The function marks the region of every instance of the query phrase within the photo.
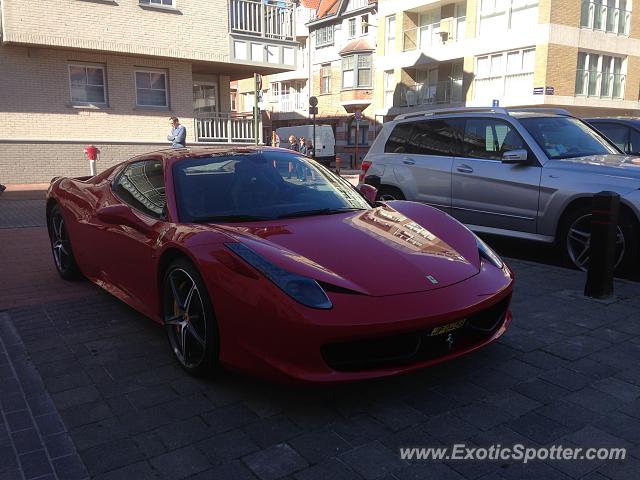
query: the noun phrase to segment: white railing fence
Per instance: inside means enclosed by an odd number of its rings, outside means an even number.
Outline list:
[[[292,94],[270,95],[270,102],[274,112],[293,112],[307,109],[309,105],[308,102],[309,96],[305,93],[292,93]]]
[[[405,87],[403,91],[399,91],[400,98],[395,101],[395,105],[402,106],[408,106],[455,103],[462,101],[462,81],[446,80],[430,84],[416,84]]]
[[[230,0],[230,27],[233,32],[283,40],[292,40],[295,35],[295,14],[293,2],[287,0]]]
[[[253,115],[243,116],[233,116],[229,114],[218,113],[208,116],[204,116],[195,119],[195,126],[199,142],[224,143],[251,143],[255,141],[255,129]]]

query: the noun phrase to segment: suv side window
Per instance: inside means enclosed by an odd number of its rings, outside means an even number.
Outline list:
[[[497,160],[501,160],[504,153],[511,150],[527,149],[525,142],[517,131],[510,125],[502,120],[491,118],[474,118],[465,120],[465,124],[462,148],[462,156],[464,157]]]
[[[451,156],[454,148],[455,141],[454,137],[455,133],[455,122],[447,119],[441,119],[439,120],[426,120],[415,122],[413,131],[406,147],[406,152],[416,154],[442,156]]]
[[[622,152],[628,152],[627,148],[629,139],[629,127],[620,124],[610,123],[594,123],[593,125],[618,147]]]
[[[133,208],[138,210],[154,218],[162,218],[166,202],[164,180],[162,162],[159,160],[146,160],[129,164],[118,177],[113,187],[113,191],[118,198]]]
[[[633,129],[631,129],[630,142],[630,150],[629,150],[631,154],[636,155],[640,154],[640,131]]]
[[[396,125],[392,131],[385,145],[385,153],[405,153],[406,143],[411,133],[414,123],[412,122],[405,122]]]

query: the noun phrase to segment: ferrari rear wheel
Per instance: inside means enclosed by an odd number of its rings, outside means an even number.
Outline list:
[[[75,280],[83,277],[73,255],[70,238],[62,214],[60,207],[56,204],[52,208],[49,215],[48,222],[49,235],[51,243],[52,252],[57,272],[64,280]]]
[[[197,270],[189,261],[180,259],[173,262],[168,269],[164,277],[163,308],[164,323],[171,349],[174,355],[182,367],[191,374],[198,375],[212,370],[218,363],[219,342],[217,325],[208,292]]]

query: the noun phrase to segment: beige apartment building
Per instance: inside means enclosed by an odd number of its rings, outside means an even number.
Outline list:
[[[235,115],[230,81],[254,76],[254,72],[268,74],[297,70],[298,53],[293,4],[284,0],[104,0],[0,0],[0,121],[3,126],[0,136],[0,183],[47,182],[55,175],[86,175],[89,167],[82,150],[89,143],[99,147],[98,170],[146,151],[168,147],[169,116],[178,116],[187,129],[187,143],[253,143],[255,139],[252,115]]]
[[[566,108],[576,115],[640,115],[640,3],[636,0],[465,0],[461,1],[379,0],[378,23],[375,114],[388,119],[400,113],[435,108],[462,106],[541,106]]]

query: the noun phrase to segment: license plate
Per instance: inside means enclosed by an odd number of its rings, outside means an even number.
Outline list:
[[[437,327],[431,330],[429,336],[435,336],[444,334],[460,328],[464,326],[466,319],[463,319],[458,321]]]

